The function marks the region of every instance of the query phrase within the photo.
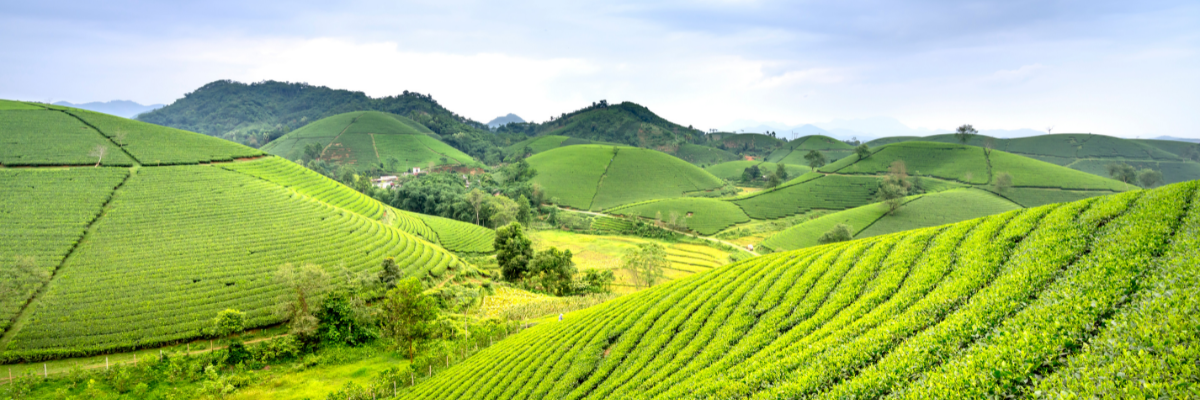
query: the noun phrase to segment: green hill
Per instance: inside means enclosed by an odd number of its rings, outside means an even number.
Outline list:
[[[646,148],[651,148],[670,153],[674,153],[682,144],[695,141],[702,133],[698,130],[676,124],[660,117],[645,107],[631,102],[609,105],[604,101],[570,113],[565,113],[558,118],[536,125],[534,134],[538,136],[555,135],[579,138],[597,142],[617,143]]]
[[[887,206],[881,203],[870,204],[823,216],[786,229],[767,238],[762,245],[774,250],[790,250],[817,245],[820,236],[840,223],[851,227],[855,238],[871,237],[900,231],[940,225],[991,215],[1022,208],[1020,205],[990,192],[977,189],[954,189],[942,192],[911,196],[906,199],[903,206],[891,214],[887,214]]]
[[[1054,134],[1020,138],[1002,139],[976,135],[967,144],[983,147],[989,146],[995,149],[1028,157],[1095,175],[1109,177],[1107,167],[1110,163],[1122,162],[1127,163],[1138,169],[1149,168],[1162,172],[1165,183],[1172,183],[1200,179],[1200,144],[1172,141],[1129,139],[1089,134]],[[879,139],[866,143],[872,147],[881,146],[885,144],[909,141],[920,141],[950,143],[958,143],[958,139],[949,134],[924,137],[892,137]]]
[[[798,165],[809,165],[808,161],[803,158],[812,150],[818,151],[826,156],[827,160],[831,161],[842,159],[853,153],[853,146],[834,138],[820,135],[813,135],[795,139],[784,146],[774,151],[767,157],[765,161]]]
[[[712,147],[699,145],[690,143],[687,143],[680,146],[673,155],[679,158],[699,166],[705,167],[719,163],[741,159],[738,155],[725,150]]]
[[[1194,395],[1195,352],[1185,352],[1199,341],[1195,321],[1200,320],[1200,299],[1193,295],[1200,280],[1200,210],[1195,181],[1189,183],[1009,212],[980,219],[753,258],[659,286],[533,326],[400,393],[402,399],[589,398],[991,398],[1036,397],[1036,392],[1066,398],[1188,398]]]
[[[746,168],[753,166],[757,166],[763,173],[774,172],[777,170],[778,164],[769,162],[746,160],[726,162],[706,167],[705,170],[720,178],[732,181],[737,181],[742,179],[742,175]],[[809,167],[800,165],[790,164],[784,164],[789,177],[797,177],[812,171]]]
[[[306,146],[313,144],[321,146],[319,159],[352,166],[361,171],[376,169],[393,172],[407,171],[414,167],[426,168],[430,165],[452,165],[481,166],[478,162],[460,151],[438,140],[433,132],[412,120],[397,115],[373,111],[340,114],[320,120],[287,134],[263,146],[262,150],[293,160],[302,159]]]
[[[530,157],[526,160],[538,172],[532,181],[542,186],[548,198],[557,198],[559,204],[580,209],[598,210],[653,199],[680,197],[686,193],[718,189],[724,184],[720,179],[691,164],[661,152],[642,148],[595,145],[577,145],[555,148]]]
[[[454,274],[472,274],[472,268],[433,242],[479,251],[490,250],[490,231],[399,212],[292,163],[273,157],[261,157],[260,151],[202,135],[106,115],[67,108],[23,109],[11,106],[0,109],[0,128],[12,154],[41,156],[24,162],[45,167],[0,169],[0,269],[9,278],[19,263],[39,272],[22,277],[0,300],[0,360],[37,360],[136,348],[200,337],[200,331],[219,310],[234,308],[247,312],[247,328],[276,324],[282,319],[273,312],[275,300],[283,288],[271,277],[281,264],[316,263],[335,275],[378,271],[383,258],[394,256],[406,275],[434,279]],[[125,158],[93,168],[95,160],[78,160],[74,154],[54,150],[80,148],[75,142],[107,144],[110,154],[125,154]]]

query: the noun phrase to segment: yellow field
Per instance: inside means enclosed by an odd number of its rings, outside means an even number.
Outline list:
[[[637,291],[630,276],[624,271],[620,270],[620,260],[624,252],[642,243],[656,242],[667,248],[671,267],[664,272],[667,280],[679,279],[729,263],[728,253],[707,246],[675,243],[636,237],[591,235],[552,230],[530,232],[529,236],[534,243],[535,250],[540,251],[552,247],[571,250],[576,267],[581,271],[589,268],[613,270],[617,279],[613,286],[614,293],[629,293]]]

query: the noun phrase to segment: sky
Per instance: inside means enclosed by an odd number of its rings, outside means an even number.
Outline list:
[[[8,39],[0,50],[0,98],[48,102],[130,100],[145,104],[171,102],[209,82],[225,78],[243,82],[270,80],[301,82],[363,92],[377,98],[409,90],[430,94],[449,110],[482,122],[510,113],[538,122],[601,100],[637,102],[673,122],[702,129],[817,126],[900,126],[889,133],[949,131],[964,123],[985,130],[1087,132],[1127,137],[1200,136],[1200,1],[797,1],[785,2],[742,0],[566,2],[562,1],[272,2],[214,0],[201,2],[95,1],[22,2],[1,0],[0,34]]]

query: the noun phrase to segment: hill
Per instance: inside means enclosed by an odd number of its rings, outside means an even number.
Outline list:
[[[763,174],[776,171],[778,166],[777,163],[747,160],[741,160],[726,162],[706,167],[705,170],[720,178],[732,181],[737,181],[742,179],[742,175],[746,168],[756,165]],[[790,164],[784,164],[789,177],[797,177],[812,171],[809,167],[800,165]]]
[[[1028,157],[1104,177],[1109,177],[1107,167],[1111,163],[1125,162],[1138,169],[1149,168],[1162,172],[1165,184],[1200,179],[1200,144],[1175,141],[1127,139],[1094,134],[1054,134],[1010,139],[1001,139],[977,135],[968,140],[970,145],[992,148]],[[925,141],[947,143],[959,143],[952,134],[924,137],[892,137],[879,139],[866,143],[872,147],[907,141]]]
[[[1200,305],[1193,293],[1200,282],[1200,213],[1195,182],[1010,212],[979,219],[754,258],[675,281],[539,324],[494,345],[400,394],[402,399],[551,398],[953,398],[1024,397],[1043,392],[1071,398],[1100,398],[1112,396],[1186,398],[1193,393],[1195,353],[1182,352],[1200,340],[1195,327]]]
[[[460,151],[438,140],[432,131],[408,118],[388,113],[372,111],[364,111],[340,114],[323,119],[291,132],[263,146],[262,150],[292,160],[306,159],[305,147],[315,144],[321,147],[318,159],[354,166],[359,171],[378,170],[389,172],[403,172],[415,167],[427,168],[431,165],[448,165],[481,166],[478,162]]]
[[[527,122],[515,114],[510,113],[504,116],[495,118],[486,124],[490,128],[495,128],[506,124],[513,123],[522,123]]]
[[[124,100],[114,100],[106,102],[93,102],[78,104],[74,104],[64,101],[55,102],[54,105],[88,110],[128,118],[133,118],[140,114],[154,110],[163,107],[163,104],[142,105],[132,101]]]
[[[664,153],[652,150],[630,147],[598,145],[577,145],[551,149],[530,157],[526,160],[538,172],[532,181],[542,186],[548,198],[557,198],[558,204],[584,210],[601,210],[619,205],[654,199],[680,197],[686,193],[718,189],[724,184],[721,180],[693,165]]]
[[[6,143],[0,177],[0,267],[6,289],[0,299],[0,360],[37,360],[136,348],[199,337],[201,328],[220,310],[235,308],[247,312],[247,328],[276,324],[282,319],[273,312],[275,299],[284,289],[272,276],[282,264],[316,263],[339,278],[349,273],[377,273],[384,257],[394,257],[406,275],[434,279],[456,274],[473,274],[473,268],[435,243],[489,252],[491,231],[391,209],[365,196],[285,160],[262,155],[261,151],[206,136],[79,109],[0,101],[0,130]],[[97,157],[86,155],[98,145],[110,149],[97,167]],[[7,168],[17,164],[34,167]]]
[[[260,146],[293,130],[327,117],[354,111],[381,111],[403,116],[413,120],[440,135],[447,136],[460,132],[487,131],[486,125],[458,115],[446,109],[430,96],[406,91],[402,95],[377,98],[368,97],[364,93],[299,83],[268,81],[246,84],[229,80],[219,80],[207,84],[166,106],[139,116],[139,120]]]
[[[923,192],[930,193],[959,188],[975,188],[997,193],[992,181],[996,174],[1007,172],[1012,178],[1012,187],[997,195],[1022,207],[1030,207],[1125,191],[1133,187],[1121,182],[1084,173],[1048,163],[996,150],[989,152],[979,147],[931,142],[901,142],[874,148],[868,157],[860,159],[858,155],[850,155],[810,173],[799,176],[775,188],[733,198],[721,199],[700,199],[685,203],[665,203],[657,206],[641,205],[640,210],[689,215],[688,226],[702,226],[706,229],[700,233],[709,234],[733,225],[720,225],[732,221],[771,220],[807,213],[814,210],[846,210],[876,202],[879,183],[894,161],[904,161],[909,175],[918,177]],[[709,167],[716,172],[728,176],[735,172],[740,164],[732,164]],[[730,214],[734,210],[720,205],[696,206],[704,202],[732,202],[744,216]],[[931,221],[951,221],[938,217],[932,217]],[[619,214],[623,207],[611,211]],[[709,210],[722,210],[710,215]]]
[[[745,133],[741,134],[722,132],[718,132],[705,135],[705,141],[708,145],[739,155],[743,157],[750,156],[760,160],[778,149],[786,146],[787,142],[781,140],[769,135],[756,133]]]
[[[853,146],[834,138],[820,135],[799,137],[769,154],[766,160],[770,162],[800,165],[809,165],[808,161],[803,158],[811,151],[816,150],[823,154],[830,162],[844,158],[853,153]]]
[[[673,123],[658,116],[645,107],[631,102],[623,102],[614,106],[602,101],[570,113],[564,113],[558,117],[543,123],[512,124],[499,128],[497,132],[515,132],[533,136],[556,135],[584,139],[594,142],[617,143],[646,148],[650,148],[673,154],[685,143],[692,143],[700,140],[702,133],[698,130]]]

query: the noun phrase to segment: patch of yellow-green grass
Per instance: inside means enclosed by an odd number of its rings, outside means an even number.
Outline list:
[[[620,269],[622,254],[644,243],[657,243],[667,248],[669,259],[673,264],[663,272],[667,280],[679,279],[712,268],[704,268],[705,264],[719,266],[728,261],[728,254],[706,246],[674,243],[644,238],[624,236],[592,235],[553,230],[529,232],[529,236],[534,243],[535,250],[540,251],[552,247],[571,250],[576,267],[580,271],[591,268],[603,270],[612,270],[616,279],[612,287],[614,293],[632,293],[642,288],[635,287],[635,279],[625,271]]]
[[[242,399],[262,399],[267,398],[279,400],[321,399],[351,382],[364,387],[370,384],[380,372],[395,366],[402,366],[409,361],[388,352],[381,353],[358,361],[337,365],[320,365],[296,372],[281,369],[277,372],[271,371],[261,375],[257,383],[246,388],[241,389],[226,398],[235,400]]]

